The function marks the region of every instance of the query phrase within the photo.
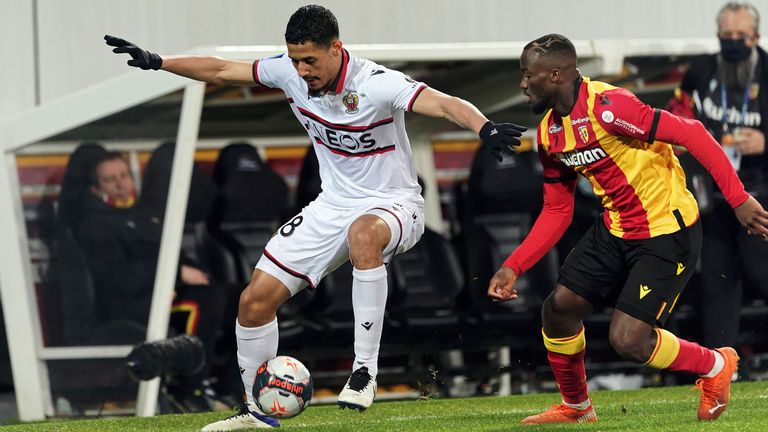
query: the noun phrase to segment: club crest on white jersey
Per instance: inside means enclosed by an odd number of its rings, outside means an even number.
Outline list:
[[[307,132],[317,152],[324,197],[338,204],[342,200],[377,198],[404,198],[423,204],[419,191],[409,140],[405,132],[404,111],[411,111],[414,101],[427,86],[398,71],[389,69],[368,60],[357,58],[342,49],[342,66],[336,81],[322,94],[311,94],[306,83],[298,74],[287,54],[257,60],[253,65],[254,80],[259,84],[283,90],[286,94],[292,110]]]

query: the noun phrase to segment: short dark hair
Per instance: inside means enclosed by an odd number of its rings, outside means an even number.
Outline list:
[[[338,23],[336,18],[330,10],[318,5],[308,5],[300,8],[291,15],[286,28],[285,37],[286,43],[295,45],[311,42],[318,45],[329,46],[333,40],[339,37]]]
[[[128,166],[128,162],[123,156],[120,152],[114,151],[109,151],[99,156],[94,160],[90,170],[89,176],[89,180],[90,186],[98,187],[98,169],[101,164],[106,161],[119,160],[123,160]]]
[[[524,51],[528,51],[530,48],[534,50],[544,57],[559,57],[576,58],[576,51],[572,42],[565,36],[558,34],[548,34],[530,42],[524,47]]]

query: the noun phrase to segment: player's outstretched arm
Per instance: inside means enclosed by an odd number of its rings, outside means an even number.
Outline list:
[[[495,123],[487,119],[474,105],[460,98],[448,95],[431,88],[427,88],[419,94],[412,107],[413,112],[428,116],[447,119],[478,134],[483,141],[490,146],[497,158],[501,160],[501,151],[514,151],[514,147],[520,145],[520,138],[526,127],[510,123]]]
[[[200,81],[223,85],[254,85],[252,70],[252,63],[244,61],[235,61],[209,56],[161,56],[143,49],[132,43],[123,39],[105,34],[104,38],[107,45],[114,47],[113,52],[119,54],[124,53],[130,55],[131,59],[127,61],[127,65],[147,70],[157,70],[161,69],[179,75]]]

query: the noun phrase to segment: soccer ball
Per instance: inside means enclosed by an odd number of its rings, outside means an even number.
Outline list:
[[[300,414],[310,403],[313,391],[312,379],[308,370],[301,362],[294,358],[287,356],[279,356],[265,362],[258,368],[254,382],[252,393],[255,402],[260,410],[267,416],[282,418],[289,418]]]

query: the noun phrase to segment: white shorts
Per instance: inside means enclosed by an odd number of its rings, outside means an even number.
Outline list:
[[[330,206],[321,200],[317,199],[303,209],[301,213],[279,228],[265,247],[264,253],[255,267],[279,279],[290,290],[292,297],[308,285],[312,290],[326,276],[349,259],[349,249],[347,235],[349,227],[357,218],[365,214],[371,214],[379,217],[386,222],[392,235],[389,243],[383,252],[385,265],[389,263],[395,255],[406,251],[414,246],[424,232],[424,222],[423,209],[412,202],[380,201],[375,204],[352,209],[343,209]]]

